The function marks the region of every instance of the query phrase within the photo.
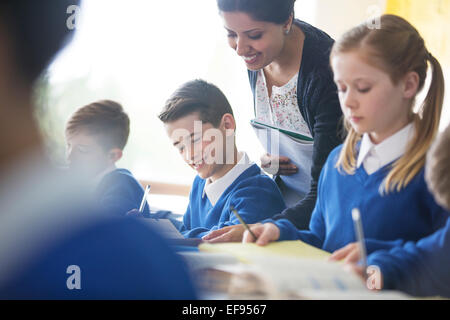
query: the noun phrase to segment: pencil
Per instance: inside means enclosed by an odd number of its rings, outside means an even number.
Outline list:
[[[352,217],[354,224],[355,232],[357,241],[358,241],[360,249],[360,255],[364,272],[364,274],[367,278],[367,272],[366,274],[367,266],[367,256],[364,237],[363,229],[360,212],[359,209],[355,208],[352,211]]]
[[[246,224],[242,218],[238,213],[233,206],[230,206],[230,212],[231,210],[236,217],[237,217],[240,222],[253,237],[255,241],[257,238],[254,233],[250,230],[249,226]]]
[[[139,210],[140,213],[143,213],[147,197],[150,190],[151,185],[147,185],[141,202]]]

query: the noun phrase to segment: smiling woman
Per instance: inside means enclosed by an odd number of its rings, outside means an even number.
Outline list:
[[[294,18],[294,8],[295,0],[217,0],[219,11],[228,34],[228,43],[238,56],[242,57],[246,65],[253,95],[255,121],[260,124],[255,130],[267,153],[261,159],[263,168],[276,167],[274,173],[287,205],[292,206],[276,217],[287,218],[299,228],[307,229],[317,196],[317,183],[321,169],[330,151],[341,142],[339,135],[339,122],[342,115],[328,59],[333,40],[325,33],[307,23]],[[280,150],[272,150],[267,139],[275,133],[280,135]],[[282,150],[296,150],[293,154],[299,155],[302,159],[291,159]],[[301,141],[294,140],[299,137]]]

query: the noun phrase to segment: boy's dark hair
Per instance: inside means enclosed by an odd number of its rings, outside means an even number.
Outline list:
[[[19,75],[28,83],[33,83],[44,70],[54,57],[59,50],[69,41],[74,32],[67,27],[67,20],[70,16],[67,12],[68,7],[72,5],[80,6],[81,0],[2,0],[0,3],[0,20],[3,26],[7,28],[13,56],[15,56],[16,63],[15,67],[18,68]]]
[[[109,100],[102,100],[87,105],[77,110],[70,118],[66,126],[66,133],[70,134],[75,133],[81,129],[86,130],[91,134],[99,136],[101,145],[107,150],[111,150],[113,148],[118,148],[123,150],[127,142],[129,134],[130,121],[128,116],[124,111],[122,107],[119,103]]]
[[[233,115],[232,109],[227,99],[220,89],[214,85],[203,80],[194,80],[186,83],[177,89],[167,101],[162,111],[158,117],[164,123],[172,122],[193,113],[198,113],[201,121],[205,123],[210,123],[216,128],[220,125],[223,115],[227,113]]]
[[[217,0],[218,7],[221,12],[244,12],[257,21],[271,22],[277,24],[283,24],[288,20],[291,14],[294,15],[294,8],[295,0]]]

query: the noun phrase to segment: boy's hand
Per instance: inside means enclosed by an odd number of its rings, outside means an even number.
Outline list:
[[[267,153],[261,156],[261,167],[268,173],[274,175],[292,175],[297,173],[298,169],[295,165],[291,163],[291,161],[288,157],[280,156],[273,156]]]
[[[355,242],[351,243],[344,247],[338,250],[334,251],[332,255],[329,258],[330,261],[339,261],[343,259],[344,263],[350,264],[354,264],[358,263],[361,258],[360,255],[360,247],[359,243]]]
[[[202,239],[211,243],[232,242],[241,242],[243,238],[244,231],[246,230],[244,226],[239,223],[238,225],[228,226],[211,232],[202,238]],[[255,226],[255,224],[252,224],[248,227]]]
[[[142,213],[137,209],[133,209],[129,211],[126,214],[127,217],[143,217]]]
[[[243,236],[243,243],[256,242],[257,245],[264,246],[271,242],[278,240],[280,236],[280,230],[275,224],[271,223],[266,223],[264,224],[258,224],[254,225],[250,228],[253,233],[257,238],[256,240],[246,229]]]

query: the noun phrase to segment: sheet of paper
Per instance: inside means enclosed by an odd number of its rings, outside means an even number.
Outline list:
[[[222,243],[214,244],[204,243],[199,246],[199,250],[204,252],[227,253],[231,254],[243,262],[251,262],[254,257],[262,256],[265,257],[270,258],[274,256],[298,257],[324,260],[331,255],[327,252],[309,245],[299,240],[292,241],[286,241],[274,242],[262,247],[252,243]]]
[[[304,195],[309,192],[311,180],[311,172],[313,148],[313,142],[296,139],[275,129],[259,124],[251,123],[257,136],[263,147],[269,154],[288,157],[294,165],[298,168],[298,172],[295,174],[287,176],[279,176],[287,187],[296,191],[300,194]]]
[[[384,295],[369,291],[366,287],[364,281],[355,274],[344,270],[342,263],[328,261],[329,253],[316,248],[297,240],[298,241],[287,241],[275,242],[263,247],[257,245],[253,243],[226,243],[214,244],[204,243],[199,246],[200,252],[234,255],[241,263],[217,266],[218,269],[232,272],[240,280],[235,283],[241,283],[243,287],[255,286],[255,279],[259,279],[256,287],[264,291],[268,298],[278,298],[339,299],[409,299],[409,296],[394,292]],[[250,279],[248,285],[245,279]],[[241,286],[236,291],[242,290]]]
[[[341,263],[331,262],[324,260],[305,258],[282,257],[269,259],[261,257],[254,257],[252,263],[258,266],[267,276],[268,281],[280,292],[286,293],[287,292],[302,292],[302,290],[332,290],[344,292],[358,290],[367,291],[362,280],[354,274],[344,270]]]

